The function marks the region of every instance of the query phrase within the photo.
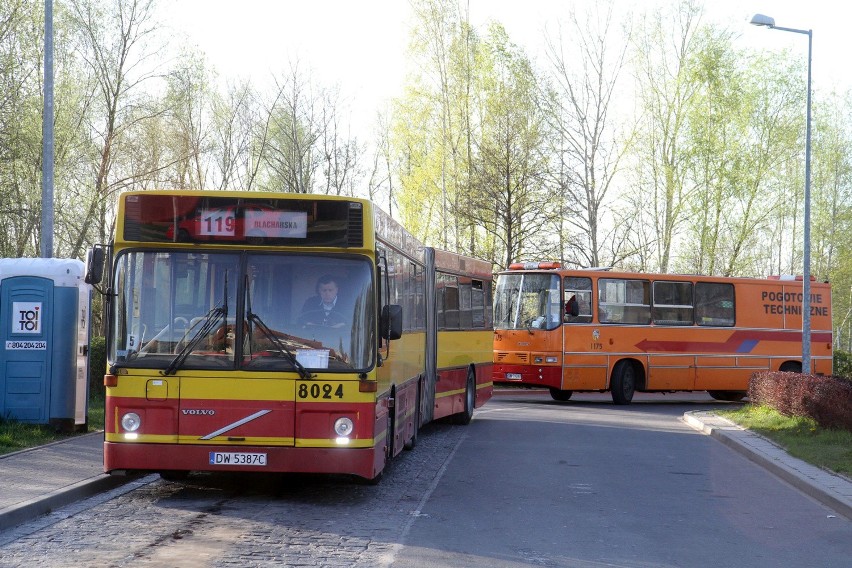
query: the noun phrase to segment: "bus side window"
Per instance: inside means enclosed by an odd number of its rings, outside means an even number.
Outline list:
[[[701,283],[695,285],[695,317],[697,325],[710,326],[719,326],[732,327],[735,323],[735,305],[734,288],[733,284],[717,283]]]
[[[592,287],[592,282],[590,278],[582,277],[566,277],[564,280],[564,312],[563,321],[567,323],[589,323],[592,319],[592,311],[591,313],[592,301],[591,293]],[[573,317],[569,311],[569,304],[572,300],[577,303],[578,314]]]
[[[693,325],[693,305],[692,282],[679,282],[657,281],[653,283],[653,306],[652,311],[654,323],[660,325]]]
[[[486,329],[485,298],[483,283],[481,280],[472,280],[471,299],[471,306],[472,316],[471,326],[475,329]]]
[[[650,303],[650,283],[645,280],[602,278],[598,280],[599,294],[599,322],[604,323],[639,324],[645,325],[651,322]]]

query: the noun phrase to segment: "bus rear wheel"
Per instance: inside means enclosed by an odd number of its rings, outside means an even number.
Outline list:
[[[466,425],[470,423],[472,419],[475,405],[476,389],[474,372],[469,368],[467,378],[464,399],[464,409],[463,411],[452,416],[451,420],[453,424],[462,425]]]
[[[707,391],[708,393],[713,399],[721,401],[736,402],[741,401],[745,397],[747,393],[742,391]]]
[[[618,362],[613,370],[610,387],[613,402],[617,405],[623,405],[630,404],[634,395],[637,381],[636,370],[632,362],[625,360]]]
[[[421,409],[420,410],[421,398],[421,387],[422,379],[418,381],[416,394],[415,411],[413,419],[413,430],[412,437],[404,443],[404,449],[410,451],[416,447],[419,432]]]
[[[554,401],[565,402],[571,398],[573,391],[569,390],[565,390],[554,388],[550,388],[550,395]]]

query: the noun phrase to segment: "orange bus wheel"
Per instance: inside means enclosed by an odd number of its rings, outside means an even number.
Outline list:
[[[613,370],[610,387],[613,402],[617,405],[625,405],[631,402],[634,394],[637,380],[637,376],[636,369],[632,362],[627,360],[622,360],[617,363]]]
[[[745,397],[747,393],[742,391],[707,391],[710,396],[715,400],[733,402],[737,402],[741,401]]]
[[[569,390],[563,390],[554,388],[550,388],[550,395],[554,401],[565,402],[571,398],[573,391]]]

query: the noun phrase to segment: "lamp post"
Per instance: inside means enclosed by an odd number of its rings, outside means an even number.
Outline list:
[[[808,57],[806,139],[804,215],[803,276],[802,329],[802,372],[810,375],[811,369],[811,301],[810,262],[810,246],[811,242],[810,229],[810,209],[811,201],[810,197],[811,175],[811,80],[812,44],[812,30],[803,30],[776,26],[774,18],[760,14],[755,14],[749,22],[754,25],[778,30],[807,35],[808,39]]]
[[[53,258],[54,206],[54,95],[54,43],[53,20],[53,0],[45,0],[44,47],[44,93],[43,116],[42,165],[42,200],[41,223],[41,237],[40,250],[42,258]]]

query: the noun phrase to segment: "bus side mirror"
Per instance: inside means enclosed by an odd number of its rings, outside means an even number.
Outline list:
[[[104,268],[105,254],[103,245],[95,245],[87,252],[86,259],[86,264],[85,283],[94,285],[98,284],[102,281]]]
[[[394,340],[401,338],[402,332],[402,307],[399,305],[385,305],[382,309],[380,321],[380,334],[383,339]]]

